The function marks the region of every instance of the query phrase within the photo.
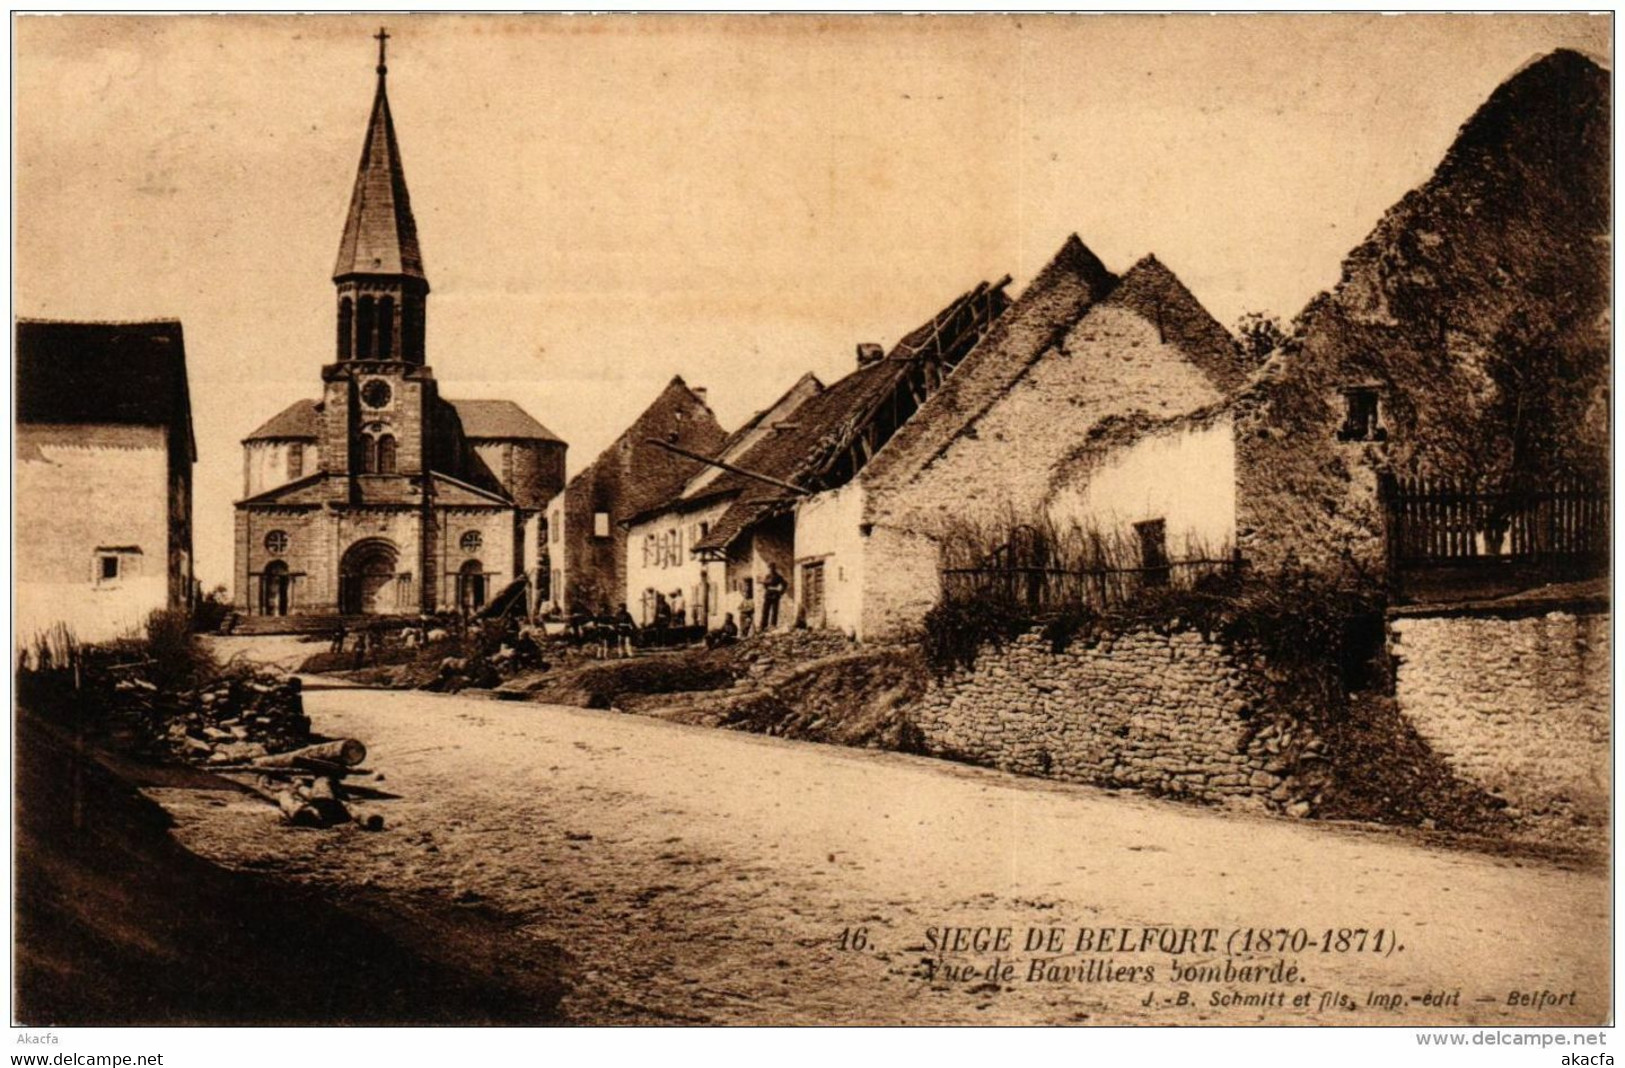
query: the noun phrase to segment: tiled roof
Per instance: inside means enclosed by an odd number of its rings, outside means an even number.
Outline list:
[[[516,439],[523,440],[562,441],[515,402],[507,400],[477,399],[447,401],[455,410],[461,422],[465,439]]]
[[[16,323],[16,418],[22,424],[97,424],[167,426],[183,431],[186,444],[195,459],[182,326],[176,319],[141,322],[81,322],[23,319]]]
[[[266,440],[315,440],[319,435],[320,404],[312,400],[301,400],[295,402],[263,424],[244,439],[245,441]]]

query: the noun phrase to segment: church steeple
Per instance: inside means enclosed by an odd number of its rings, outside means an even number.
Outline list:
[[[338,359],[380,359],[422,364],[425,303],[429,291],[386,90],[385,31],[380,30],[376,91],[334,274],[339,299]]]

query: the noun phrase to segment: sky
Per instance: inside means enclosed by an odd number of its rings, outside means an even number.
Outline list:
[[[857,342],[892,343],[976,282],[1013,275],[1015,294],[1075,232],[1116,272],[1154,252],[1226,327],[1251,310],[1289,317],[1337,279],[1341,260],[1405,192],[1425,181],[1470,113],[1512,72],[1555,47],[1575,47],[1612,68],[1610,16],[461,16],[389,15],[389,94],[429,280],[427,355],[446,398],[512,398],[568,442],[572,475],[608,445],[675,375],[704,388],[723,427],[734,428],[809,369],[830,382],[852,368]],[[13,16],[14,315],[109,320],[178,317],[184,325],[198,455],[194,484],[195,568],[206,588],[230,581],[233,501],[243,493],[240,440],[293,400],[320,396],[320,367],[334,358],[334,264],[372,97],[379,15],[115,17]]]

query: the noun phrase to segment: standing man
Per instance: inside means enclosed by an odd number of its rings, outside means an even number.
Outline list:
[[[768,574],[762,581],[762,616],[760,629],[764,632],[777,626],[779,604],[788,585],[787,581],[779,572],[775,563],[770,562]]]

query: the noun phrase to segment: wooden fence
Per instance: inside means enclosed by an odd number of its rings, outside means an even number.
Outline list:
[[[1158,566],[1131,568],[1064,568],[1022,564],[945,568],[940,571],[944,595],[956,600],[990,596],[1010,598],[1038,615],[1080,605],[1099,611],[1123,605],[1150,588],[1192,588],[1203,578],[1233,573],[1243,565],[1239,553],[1226,558],[1171,561]]]
[[[1582,570],[1606,567],[1610,543],[1609,497],[1605,487],[1593,481],[1561,477],[1533,490],[1488,489],[1438,478],[1388,478],[1383,485],[1390,564],[1395,570],[1505,562],[1537,563]]]

